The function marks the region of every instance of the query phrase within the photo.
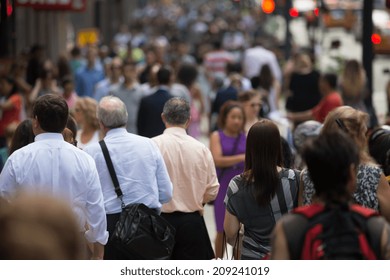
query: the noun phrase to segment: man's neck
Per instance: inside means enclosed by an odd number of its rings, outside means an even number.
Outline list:
[[[166,128],[180,128],[185,129],[187,128],[187,124],[179,125],[172,125],[174,124],[165,123]]]

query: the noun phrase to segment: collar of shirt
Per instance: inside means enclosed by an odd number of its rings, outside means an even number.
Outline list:
[[[168,86],[164,85],[159,85],[157,89],[158,90],[164,90],[169,92],[170,88]]]
[[[167,128],[164,130],[164,134],[178,134],[187,135],[187,134],[185,129],[181,127],[169,127],[171,128]]]
[[[126,128],[122,127],[118,128],[116,128],[110,129],[107,133],[105,137],[105,139],[109,139],[119,135],[123,135],[128,133],[127,132]]]
[[[42,133],[35,136],[35,141],[50,140],[60,140],[64,141],[63,135],[60,133],[54,133],[44,132],[46,133]]]

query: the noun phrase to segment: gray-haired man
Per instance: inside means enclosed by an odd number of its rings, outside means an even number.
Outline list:
[[[119,183],[123,193],[123,200],[126,205],[134,203],[143,203],[147,206],[155,209],[159,211],[162,203],[166,203],[170,201],[172,197],[172,184],[169,178],[165,164],[160,152],[154,143],[150,139],[126,132],[126,125],[128,116],[125,104],[119,98],[112,96],[108,96],[101,99],[97,112],[98,117],[102,131],[105,135],[104,140],[106,144],[116,172]],[[100,145],[96,143],[87,147],[85,151],[93,157],[96,163],[102,187],[105,207],[107,215],[107,228],[111,236],[121,212],[121,202],[115,193],[113,184]],[[106,246],[105,251],[105,259],[124,259],[123,255],[113,247],[109,241]]]
[[[213,256],[211,245],[205,225],[202,217],[204,204],[215,199],[219,188],[214,162],[211,153],[207,147],[190,136],[187,135],[186,130],[190,121],[190,107],[187,101],[182,98],[172,98],[166,102],[163,109],[162,118],[166,128],[163,134],[152,139],[158,146],[164,158],[171,180],[173,184],[174,192],[172,200],[168,203],[164,204],[162,208],[162,216],[168,220],[176,229],[176,242],[173,253],[172,259],[211,259]]]

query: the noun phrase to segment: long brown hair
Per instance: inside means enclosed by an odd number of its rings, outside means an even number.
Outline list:
[[[262,119],[251,127],[248,133],[246,145],[245,163],[245,167],[243,176],[249,186],[253,186],[253,195],[258,203],[263,206],[269,203],[275,194],[280,181],[277,166],[282,166],[282,158],[280,134],[277,126],[271,121],[266,119]]]

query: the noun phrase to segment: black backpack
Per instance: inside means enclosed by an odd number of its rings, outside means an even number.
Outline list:
[[[284,230],[288,244],[291,259],[308,259],[312,260],[319,259],[337,260],[372,259],[381,259],[381,249],[380,244],[383,227],[383,223],[372,223],[370,228],[368,228],[368,220],[372,217],[378,216],[378,213],[370,209],[364,208],[358,205],[337,205],[327,206],[316,204],[298,208],[293,210],[291,219],[283,223]]]

